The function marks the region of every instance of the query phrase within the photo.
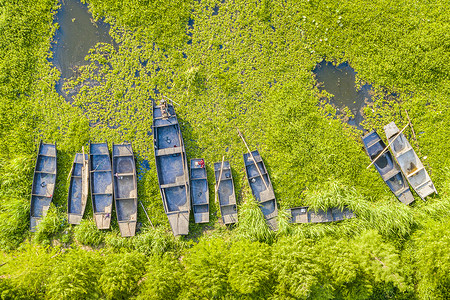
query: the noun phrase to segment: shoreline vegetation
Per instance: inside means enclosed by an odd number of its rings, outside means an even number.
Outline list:
[[[57,0],[19,0],[0,2],[0,215],[0,299],[173,299],[177,298],[302,299],[447,299],[450,294],[450,146],[450,75],[449,3],[369,1],[246,1],[134,1],[86,0],[94,20],[103,19],[111,25],[110,34],[115,44],[99,43],[87,54],[87,61],[64,86],[74,98],[67,102],[55,89],[61,73],[51,64],[52,47],[58,25],[53,21],[60,4]],[[412,207],[401,204],[373,168],[366,170],[370,160],[362,149],[361,132],[342,121],[342,117],[320,102],[328,93],[319,90],[312,71],[323,59],[338,64],[346,61],[357,72],[355,85],[372,84],[372,103],[364,108],[365,119],[360,124],[365,130],[383,132],[383,126],[393,121],[402,129],[408,122],[406,108],[414,126],[416,141],[409,128],[404,132],[427,169],[439,193],[423,202],[416,194]],[[138,207],[139,232],[132,238],[121,238],[115,217],[110,231],[98,231],[92,219],[92,206],[89,200],[82,223],[75,226],[67,224],[68,175],[75,153],[89,142],[132,142],[138,168],[138,196],[155,227],[149,223],[142,208]],[[160,99],[162,94],[174,100],[188,158],[204,157],[208,176],[210,200],[210,223],[200,225],[190,221],[190,235],[174,239],[163,208],[156,175],[151,132],[151,99]],[[40,140],[58,143],[58,174],[52,206],[34,234],[29,231],[30,192],[37,147]],[[251,147],[259,150],[271,179],[279,207],[279,230],[275,233],[269,230],[246,182],[242,153],[247,152],[234,128],[239,127]],[[220,212],[214,200],[213,162],[221,161],[223,154],[232,166],[240,221],[232,228],[219,224]],[[289,224],[285,209],[304,205],[316,210],[346,205],[357,217],[333,224]]]

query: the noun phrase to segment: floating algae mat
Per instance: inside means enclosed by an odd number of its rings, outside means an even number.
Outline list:
[[[54,44],[52,49],[53,53],[53,57],[52,62],[61,73],[61,77],[56,86],[57,92],[69,101],[71,96],[62,91],[64,79],[68,79],[76,74],[76,70],[81,66],[87,64],[86,57],[90,49],[100,42],[108,43],[112,43],[112,39],[109,34],[110,25],[100,21],[94,22],[92,16],[88,11],[87,5],[83,4],[78,0],[62,0],[60,10],[59,8],[55,21],[60,25],[56,32]]]
[[[334,95],[329,101],[340,113],[347,107],[355,117],[348,119],[348,124],[355,126],[359,129],[363,129],[359,124],[364,120],[363,109],[367,104],[371,102],[371,85],[367,84],[363,85],[358,91],[355,86],[356,72],[347,63],[343,63],[337,66],[333,65],[331,62],[323,61],[316,66],[316,67],[313,71],[316,77],[318,84],[319,91],[325,91]]]

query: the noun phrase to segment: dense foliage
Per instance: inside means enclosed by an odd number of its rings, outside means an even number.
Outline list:
[[[446,299],[450,297],[450,233],[450,148],[446,138],[450,135],[450,36],[450,8],[447,2],[418,1],[290,1],[253,0],[237,1],[141,1],[87,0],[94,19],[104,18],[110,24],[114,45],[99,43],[87,55],[87,64],[79,68],[75,76],[64,83],[74,97],[68,102],[55,91],[59,72],[52,62],[52,45],[58,25],[54,23],[54,15],[61,4],[56,0],[0,1],[0,224],[0,299],[7,299],[148,299],[201,298],[262,299]],[[210,184],[211,221],[205,225],[190,224],[190,236],[178,238],[172,236],[161,202],[154,165],[151,129],[151,98],[158,99],[161,94],[173,99],[181,125],[188,158],[203,157],[207,161],[208,181],[213,182],[212,162],[220,161],[223,155],[231,162],[239,204],[239,223],[230,228],[219,224],[220,213]],[[369,82],[373,87],[373,102],[365,110],[364,130],[376,129],[381,133],[384,124],[395,121],[400,128],[407,123],[406,108],[414,126],[415,136],[409,128],[406,133],[430,173],[440,194],[407,207],[398,202],[373,168],[366,170],[369,159],[362,150],[361,131],[346,124],[326,102],[326,93],[320,92],[312,72],[315,65],[324,59],[338,63],[346,61],[358,72],[357,86]],[[138,211],[139,231],[133,238],[121,238],[115,220],[110,231],[98,231],[92,219],[92,206],[88,205],[82,225],[67,225],[66,208],[68,186],[67,177],[74,155],[89,141],[104,141],[112,142],[132,141],[139,167],[138,194],[153,223],[148,221],[142,209]],[[53,205],[35,234],[29,232],[29,201],[35,155],[39,139],[58,142],[58,173]],[[269,230],[244,178],[242,154],[245,149],[235,131],[240,128],[250,145],[259,149],[270,174],[279,204],[279,232]],[[314,210],[347,206],[355,212],[356,218],[332,224],[289,224],[285,208],[307,204]]]

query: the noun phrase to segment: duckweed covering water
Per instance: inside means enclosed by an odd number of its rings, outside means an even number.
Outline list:
[[[40,297],[67,295],[112,298],[153,295],[157,297],[228,297],[371,298],[426,298],[447,297],[449,254],[438,250],[448,248],[448,236],[442,235],[448,229],[450,160],[447,138],[450,133],[449,37],[448,3],[408,2],[401,3],[360,1],[344,3],[332,1],[155,1],[151,2],[91,0],[89,6],[95,19],[104,17],[111,25],[110,34],[119,47],[106,43],[97,44],[88,55],[88,62],[64,87],[74,94],[73,103],[66,102],[54,89],[60,74],[49,61],[51,43],[56,27],[53,21],[58,4],[55,0],[26,1],[0,3],[2,36],[0,40],[0,215],[9,222],[0,221],[1,239],[2,250],[22,249],[3,255],[0,282],[3,297]],[[348,204],[359,217],[336,224],[284,225],[277,235],[245,230],[252,221],[248,219],[237,231],[218,225],[218,207],[214,203],[211,184],[211,222],[205,226],[192,224],[188,238],[175,239],[171,236],[160,198],[154,165],[151,129],[151,99],[159,99],[162,94],[174,100],[189,158],[205,157],[209,182],[213,182],[212,162],[220,161],[223,154],[231,162],[239,202],[249,201],[249,188],[245,182],[242,155],[245,149],[235,130],[239,127],[250,145],[259,149],[273,182],[280,209],[301,205],[311,205],[317,209]],[[406,133],[427,167],[440,195],[409,207],[401,206],[373,169],[365,169],[369,162],[360,143],[361,132],[336,118],[319,100],[325,96],[317,87],[311,70],[323,59],[337,63],[346,61],[356,70],[358,83],[370,83],[374,88],[373,104],[364,109],[365,119],[360,125],[366,130],[377,129],[381,134],[384,124],[394,121],[402,128],[407,122],[405,108],[411,118],[417,138],[417,143],[408,128]],[[115,220],[111,230],[98,235],[92,225],[92,206],[88,204],[82,229],[73,229],[64,220],[68,186],[67,178],[75,153],[90,141],[105,141],[111,142],[131,141],[139,163],[146,165],[139,181],[138,194],[157,229],[152,229],[140,207],[137,215],[143,231],[132,241],[118,237]],[[25,225],[34,157],[39,139],[58,142],[58,175],[51,217],[34,240]],[[67,269],[79,271],[77,290],[70,287],[70,274],[47,284],[44,274],[58,274]],[[94,273],[103,267],[107,275],[121,271],[130,286],[117,286]],[[238,270],[254,268],[253,276],[240,279]],[[131,252],[118,261],[107,258],[123,251]],[[261,218],[250,205],[242,207],[254,218]],[[152,257],[144,270],[142,253]],[[437,262],[422,259],[426,253],[432,253]],[[396,99],[386,99],[386,93],[397,93]],[[97,247],[94,251],[82,242]],[[30,258],[36,267],[29,269]]]

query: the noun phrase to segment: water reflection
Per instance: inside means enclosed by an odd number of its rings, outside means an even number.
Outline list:
[[[349,108],[355,117],[348,120],[348,123],[362,130],[360,123],[364,120],[363,107],[372,102],[371,95],[371,85],[367,84],[363,85],[358,91],[355,87],[356,72],[346,62],[335,67],[331,62],[321,61],[313,71],[318,82],[318,87],[320,91],[324,90],[334,95],[329,101],[333,105],[339,110],[341,110],[345,107]]]
[[[78,0],[60,0],[61,7],[56,15],[55,22],[59,23],[59,28],[56,32],[55,37],[55,42],[52,49],[53,53],[53,57],[52,62],[57,69],[61,71],[61,77],[56,86],[57,92],[69,100],[71,96],[66,94],[62,91],[62,87],[64,80],[69,78],[75,75],[78,68],[83,65],[87,64],[85,58],[91,48],[95,46],[98,42],[113,43],[109,33],[110,26],[103,22],[94,22],[91,15],[88,11],[87,5],[83,4]]]

